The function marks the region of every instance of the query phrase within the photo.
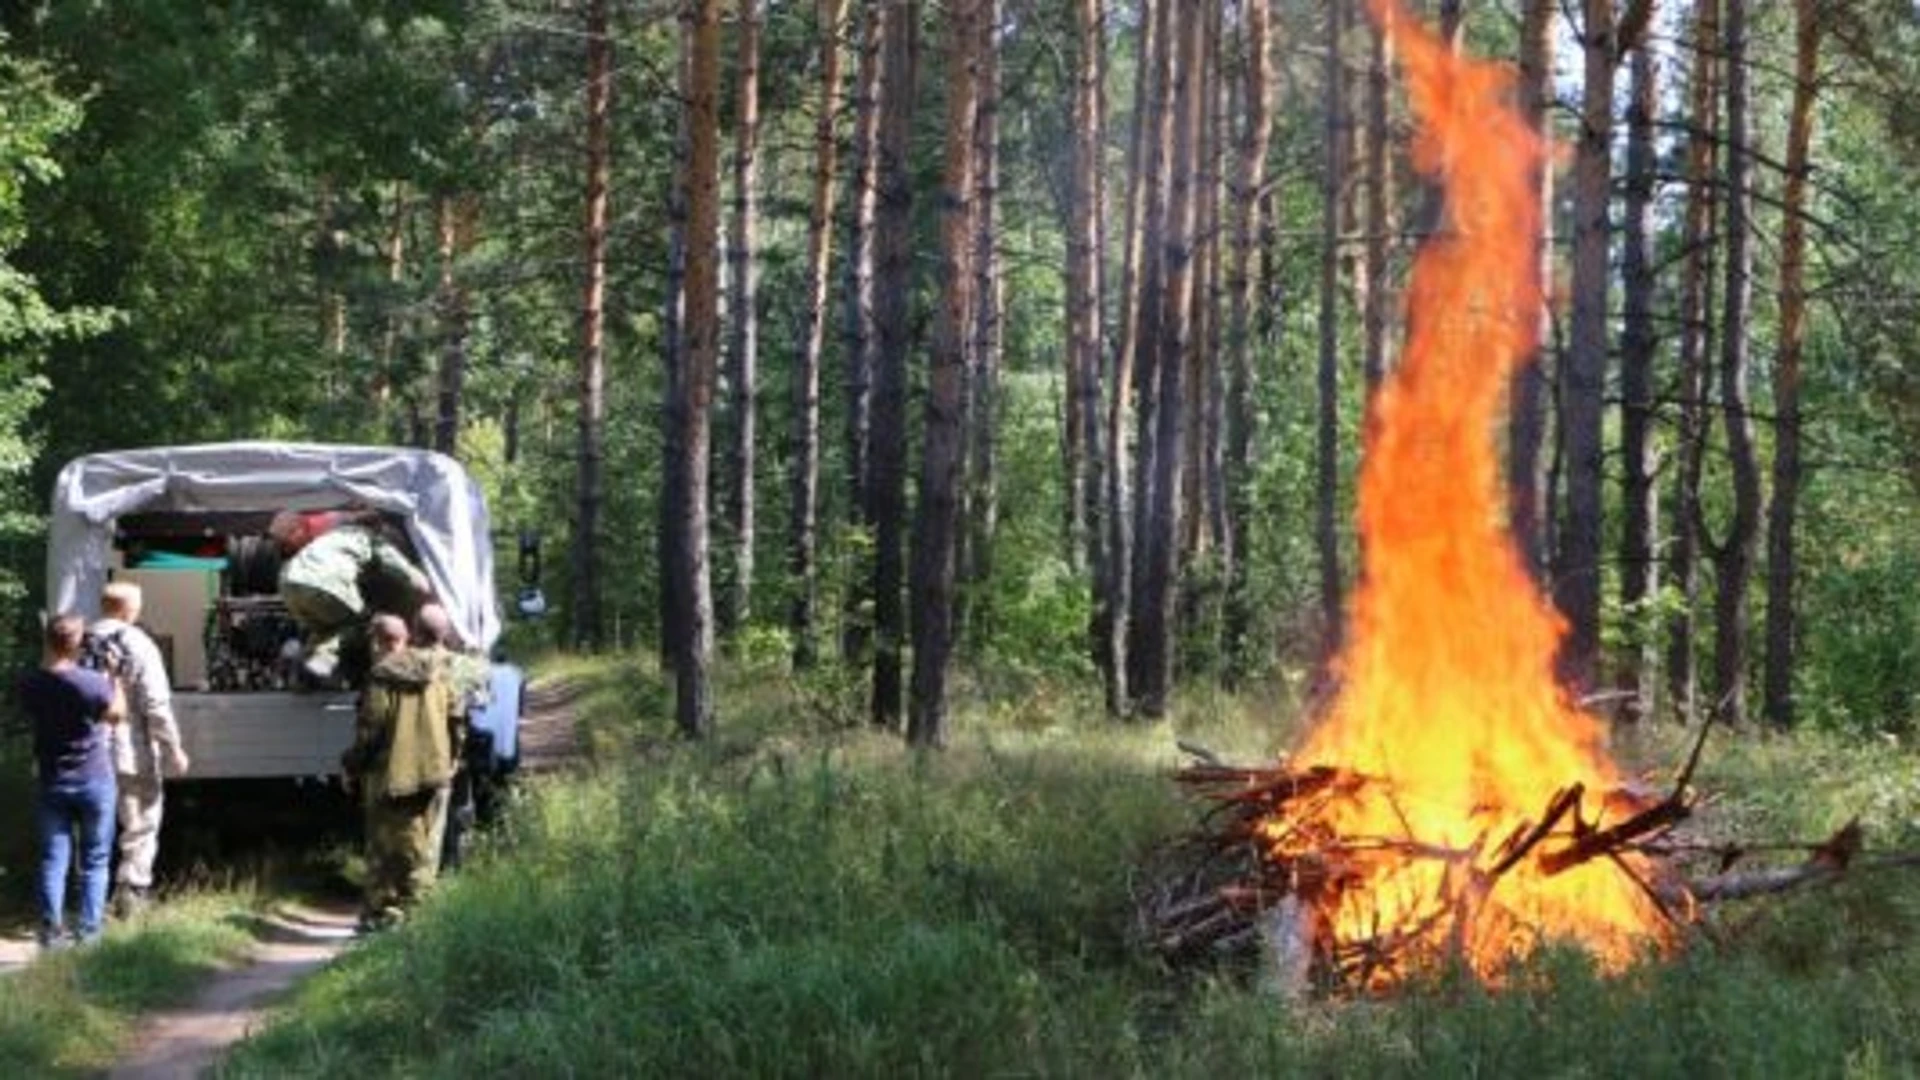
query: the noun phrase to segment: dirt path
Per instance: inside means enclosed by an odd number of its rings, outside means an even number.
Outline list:
[[[326,965],[353,940],[354,914],[351,910],[285,907],[261,918],[254,931],[260,940],[246,964],[213,977],[187,1005],[149,1017],[122,1062],[107,1075],[114,1080],[167,1080],[196,1077],[215,1064],[228,1048],[256,1029],[266,1018],[268,1008],[298,982]]]
[[[109,1075],[116,1080],[169,1080],[197,1076],[216,1064],[229,1048],[266,1021],[270,1007],[301,980],[321,969],[352,942],[354,917],[352,911],[287,908],[261,919],[255,933],[261,939],[248,963],[213,977],[186,1006],[150,1017],[121,1063]],[[521,769],[536,774],[560,769],[579,756],[573,705],[580,693],[577,687],[562,681],[530,685],[520,733]],[[0,971],[10,955],[0,948]]]
[[[29,937],[9,937],[0,940],[0,976],[10,974],[23,968],[32,962],[38,951],[37,944]]]
[[[555,771],[577,761],[581,751],[578,739],[576,714],[573,705],[584,692],[584,688],[563,678],[531,684],[527,688],[524,711],[518,732],[520,768],[523,772],[538,773]]]

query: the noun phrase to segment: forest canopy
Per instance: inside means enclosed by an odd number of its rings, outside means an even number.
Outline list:
[[[537,537],[554,615],[523,632],[584,649],[656,648],[676,674],[681,727],[698,735],[726,714],[706,678],[715,653],[777,658],[834,685],[871,720],[937,746],[957,666],[1005,687],[1056,678],[1099,690],[1114,716],[1160,716],[1181,687],[1271,681],[1309,698],[1336,649],[1362,553],[1352,521],[1371,393],[1397,366],[1413,252],[1450,223],[1434,189],[1415,173],[1401,73],[1365,5],[1265,0],[851,0],[611,4],[608,0],[343,0],[297,4],[12,3],[0,17],[0,521],[9,542],[3,598],[23,626],[37,609],[38,522],[53,473],[73,455],[115,447],[262,437],[429,446],[462,458],[487,485],[504,552]],[[1476,53],[1512,59],[1515,95],[1562,149],[1540,181],[1544,342],[1500,429],[1514,542],[1567,624],[1559,665],[1568,689],[1625,721],[1675,716],[1909,734],[1920,716],[1920,211],[1910,194],[1920,167],[1920,12],[1904,0],[1444,1],[1415,5]]]

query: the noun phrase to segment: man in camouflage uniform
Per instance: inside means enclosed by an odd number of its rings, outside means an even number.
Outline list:
[[[323,526],[305,526],[305,516],[284,512],[274,518],[269,530],[283,556],[278,591],[302,631],[304,642],[302,666],[310,677],[324,682],[339,673],[354,685],[363,671],[365,653],[362,623],[372,611],[414,612],[430,596],[431,586],[423,572],[375,526],[356,518],[328,522]]]
[[[408,625],[396,615],[380,614],[371,621],[374,662],[361,696],[354,744],[342,758],[349,783],[357,787],[363,806],[367,869],[361,928],[376,929],[394,924],[430,889],[438,873],[440,839],[456,760],[451,727],[452,693],[447,661],[441,650],[408,648]]]
[[[464,758],[473,712],[486,704],[490,688],[490,663],[484,658],[463,650],[449,613],[438,603],[423,604],[415,619],[413,638],[421,648],[432,650],[443,663],[449,686],[449,720],[455,769],[450,798],[443,802],[433,825],[433,846],[441,855],[443,867],[451,870],[459,861],[459,840],[475,819],[473,778]],[[458,819],[452,822],[452,843],[449,837],[449,818]]]

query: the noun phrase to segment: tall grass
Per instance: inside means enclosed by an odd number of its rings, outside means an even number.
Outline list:
[[[229,1075],[993,1076],[998,1075],[1897,1075],[1920,1068],[1920,954],[1908,945],[1920,923],[1912,879],[1886,874],[1759,906],[1680,957],[1610,980],[1594,976],[1577,957],[1543,957],[1499,994],[1445,976],[1387,1002],[1281,1004],[1228,970],[1199,976],[1162,970],[1135,942],[1131,887],[1157,847],[1194,820],[1164,776],[1174,759],[1172,727],[1116,727],[1082,714],[1009,717],[981,704],[969,710],[950,752],[915,757],[885,735],[830,729],[792,687],[750,673],[728,688],[734,734],[720,746],[676,748],[526,792],[480,856],[403,930],[357,948],[305,988],[280,1022],[238,1052]],[[1747,826],[1826,829],[1819,789],[1846,790],[1868,772],[1902,767],[1903,756],[1828,747],[1824,771],[1810,775],[1783,749],[1724,755],[1715,782],[1760,797],[1728,800]],[[1276,725],[1229,698],[1189,702],[1181,731],[1244,757],[1277,744]],[[664,713],[622,714],[609,690],[591,728],[627,731],[629,744],[663,746]],[[575,667],[571,676],[613,686],[647,678],[631,665],[620,673]]]

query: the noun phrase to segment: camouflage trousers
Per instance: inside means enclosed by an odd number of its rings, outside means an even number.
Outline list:
[[[437,877],[449,798],[449,790],[444,787],[398,798],[387,798],[369,793],[363,796],[364,824],[367,869],[362,915],[373,922],[394,922],[430,890]]]

